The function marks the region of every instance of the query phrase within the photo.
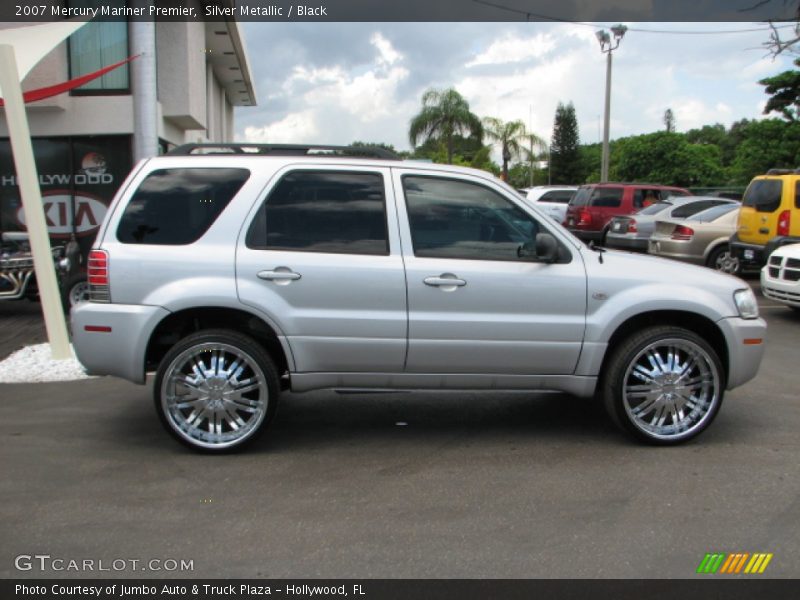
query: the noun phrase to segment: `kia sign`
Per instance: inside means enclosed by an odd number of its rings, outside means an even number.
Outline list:
[[[70,194],[58,191],[43,194],[44,209],[48,230],[51,236],[55,238],[68,237],[73,232],[80,237],[93,234],[102,222],[107,210],[107,205],[95,198],[79,193],[72,196]],[[24,208],[20,207],[17,212],[17,219],[21,227],[25,228]],[[74,198],[74,207],[70,205]]]

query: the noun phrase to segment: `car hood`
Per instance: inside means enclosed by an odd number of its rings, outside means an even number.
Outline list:
[[[601,253],[587,248],[583,252],[590,285],[604,283],[603,287],[614,290],[639,284],[664,284],[684,288],[698,288],[706,291],[715,292],[728,296],[738,289],[749,288],[748,284],[737,277],[707,268],[664,258],[609,249]],[[602,253],[602,263],[598,259]]]
[[[779,256],[784,256],[796,259],[800,259],[800,243],[798,244],[793,244],[782,246],[776,249],[773,254]]]

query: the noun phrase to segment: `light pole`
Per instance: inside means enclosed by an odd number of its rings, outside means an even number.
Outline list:
[[[609,168],[609,133],[610,111],[611,76],[612,70],[612,52],[619,47],[619,45],[627,30],[626,26],[619,24],[611,28],[611,34],[604,30],[600,30],[595,33],[601,47],[601,51],[607,55],[604,125],[601,167],[601,181],[607,181]]]

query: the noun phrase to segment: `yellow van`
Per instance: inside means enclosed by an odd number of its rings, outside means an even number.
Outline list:
[[[736,233],[731,237],[731,249],[733,257],[739,260],[741,267],[745,269],[759,268],[765,264],[768,256],[776,248],[786,244],[800,242],[800,170],[770,169],[767,174],[755,177],[749,185],[744,195],[739,214]]]

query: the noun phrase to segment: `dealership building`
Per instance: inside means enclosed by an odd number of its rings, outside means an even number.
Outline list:
[[[23,91],[38,90],[61,84],[123,61],[130,61],[83,85],[47,99],[27,104],[27,112],[49,230],[53,239],[63,239],[75,234],[84,252],[90,246],[110,201],[130,169],[139,159],[154,156],[182,143],[232,142],[234,106],[254,106],[256,101],[243,39],[238,24],[232,20],[221,22],[154,22],[121,20],[88,22],[40,62],[23,81]],[[3,232],[25,230],[5,116],[0,108],[0,228]],[[0,29],[17,25],[0,23]]]

